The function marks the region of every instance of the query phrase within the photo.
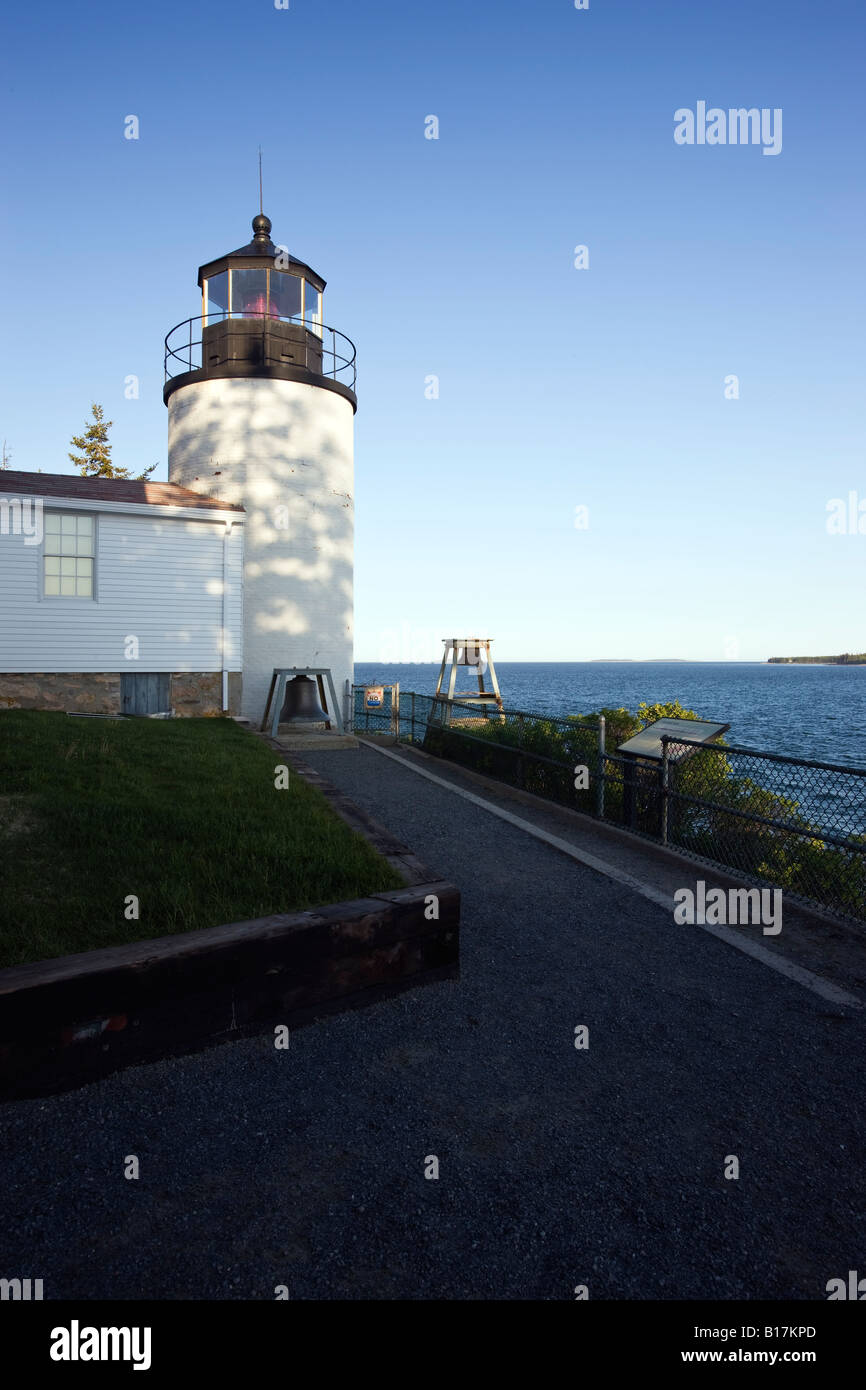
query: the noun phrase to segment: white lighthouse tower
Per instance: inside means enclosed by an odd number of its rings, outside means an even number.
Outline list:
[[[348,338],[323,324],[323,278],[270,240],[271,220],[261,213],[253,219],[253,241],[199,269],[201,312],[173,329],[166,339],[165,400],[169,414],[169,481],[244,507],[243,652],[227,654],[231,670],[243,672],[240,712],[256,724],[261,720],[274,667],[329,667],[339,695],[353,675],[353,427],[355,407],[355,348]]]

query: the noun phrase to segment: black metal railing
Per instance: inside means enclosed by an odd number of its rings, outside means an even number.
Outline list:
[[[385,704],[381,710],[368,711],[363,708],[363,686],[354,686],[354,732],[397,734],[402,741],[423,744],[424,750],[457,761],[473,769],[575,809],[599,811],[597,779],[588,788],[575,788],[575,766],[589,766],[597,774],[601,766],[599,738],[604,723],[577,718],[541,715],[531,712],[453,701],[446,710],[446,701],[418,693],[400,692],[398,718],[393,715],[390,690],[385,687]]]
[[[695,740],[662,738],[662,760],[637,759],[607,750],[605,717],[555,716],[453,703],[446,723],[433,696],[401,691],[398,711],[392,712],[389,696],[381,712],[363,709],[363,686],[355,686],[354,732],[387,733],[423,747],[424,751],[669,846],[697,860],[732,870],[757,883],[780,888],[791,898],[861,924],[866,918],[866,770],[795,758],[722,743],[707,745]]]
[[[204,329],[227,320],[260,320],[262,325],[262,345],[260,359],[264,365],[285,365],[283,359],[273,354],[267,328],[271,324],[291,324],[305,329],[321,341],[322,366],[321,375],[340,383],[355,392],[356,386],[356,347],[347,336],[309,316],[276,316],[261,312],[224,311],[195,316],[180,323],[170,330],[165,339],[164,369],[166,382],[181,374],[202,369],[202,342]]]

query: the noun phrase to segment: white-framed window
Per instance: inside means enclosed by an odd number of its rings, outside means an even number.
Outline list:
[[[42,591],[44,598],[68,598],[91,599],[95,597],[94,578],[95,556],[95,516],[86,514],[45,510],[43,517],[44,529]]]

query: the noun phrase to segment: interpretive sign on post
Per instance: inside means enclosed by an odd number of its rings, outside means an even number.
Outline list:
[[[645,790],[652,796],[658,796],[658,825],[640,827],[654,834],[661,833],[664,843],[667,839],[667,803],[668,797],[667,774],[669,764],[680,761],[701,749],[696,744],[709,744],[729,730],[730,724],[690,719],[662,718],[649,725],[619,746],[617,751],[623,760],[623,821],[628,829],[637,829],[637,790]],[[689,742],[677,744],[678,737]]]

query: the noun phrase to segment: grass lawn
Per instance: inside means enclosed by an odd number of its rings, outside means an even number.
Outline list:
[[[282,755],[226,719],[189,719],[160,721],[75,719],[62,713],[11,710],[0,712],[0,967],[330,903],[404,886],[396,871],[333,813],[322,796],[291,771],[287,790],[275,790],[275,769]],[[139,899],[139,920],[126,920],[125,901],[130,894]]]

